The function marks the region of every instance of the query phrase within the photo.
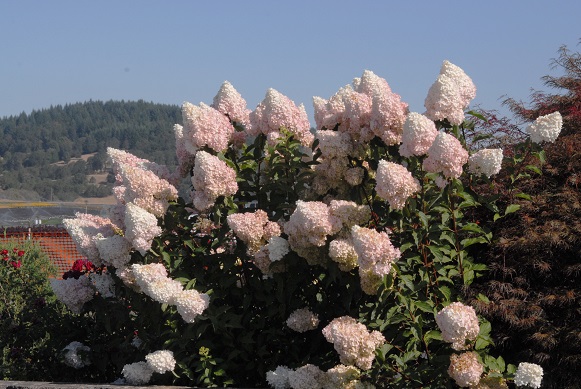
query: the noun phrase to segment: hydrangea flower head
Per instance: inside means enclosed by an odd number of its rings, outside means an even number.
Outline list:
[[[317,328],[319,321],[318,316],[311,311],[307,308],[301,308],[293,311],[286,321],[287,326],[293,330],[297,332],[302,333]]]
[[[421,189],[419,182],[404,166],[380,159],[376,177],[376,190],[379,197],[387,199],[392,209],[401,210],[405,205],[406,200],[412,195]]]
[[[538,117],[534,122],[534,123],[527,127],[527,131],[530,135],[531,141],[535,143],[541,143],[544,141],[554,143],[561,131],[563,122],[561,114],[557,111],[550,114]]]
[[[153,214],[138,206],[132,203],[126,204],[125,221],[125,238],[132,243],[133,247],[143,255],[151,248],[152,241],[156,236],[160,235],[162,231],[158,224],[157,218]]]
[[[126,382],[131,385],[145,385],[150,381],[153,371],[147,362],[143,361],[125,365],[122,370],[122,374]]]
[[[286,389],[290,388],[289,378],[289,374],[293,370],[285,366],[279,366],[273,371],[268,371],[266,375],[266,379],[269,385],[275,389]]]
[[[350,365],[354,365],[364,370],[370,369],[375,356],[375,349],[384,343],[385,339],[379,331],[374,331],[368,332],[367,328],[363,324],[348,316],[343,316],[334,319],[321,331],[328,342],[333,343],[335,349],[338,353],[342,364]]]
[[[459,141],[453,135],[440,131],[428,151],[428,157],[424,160],[423,165],[424,169],[429,172],[434,173],[442,172],[446,178],[459,178],[463,171],[463,165],[468,161],[469,157],[468,152],[464,149]]]
[[[281,128],[285,128],[291,132],[302,145],[306,146],[310,146],[314,139],[313,135],[310,131],[310,125],[308,121],[308,117],[304,106],[297,107],[293,101],[286,96],[271,88],[267,92],[264,99],[250,115],[251,128],[250,135],[257,135],[262,132],[264,135],[275,134],[269,138],[275,139]]]
[[[405,157],[418,156],[425,155],[434,141],[438,133],[434,122],[425,116],[415,112],[412,112],[407,115],[403,128],[402,143],[399,148],[400,154]]]
[[[352,226],[351,233],[354,247],[357,254],[360,268],[365,271],[370,270],[375,274],[381,276],[387,275],[390,272],[392,263],[401,256],[401,251],[393,246],[386,232],[379,232],[373,229],[357,226]]]
[[[436,322],[442,333],[442,337],[445,342],[452,343],[452,347],[456,350],[461,350],[465,348],[465,340],[475,340],[480,330],[477,316],[473,308],[458,302],[454,302],[441,310],[436,316]]]
[[[251,111],[247,108],[247,104],[245,100],[229,81],[225,81],[222,85],[219,91],[213,100],[212,107],[230,119],[230,121],[239,123],[248,126],[250,122],[249,115]]]
[[[324,246],[326,241],[327,236],[338,232],[341,228],[342,224],[340,219],[331,214],[328,206],[321,202],[312,201],[308,202],[299,200],[296,204],[296,209],[290,217],[288,222],[284,226],[284,232],[289,235],[289,242],[291,247],[303,245]]]
[[[203,103],[198,106],[185,102],[182,107],[182,112],[184,127],[183,139],[186,150],[193,154],[199,149],[206,146],[218,152],[226,150],[235,130],[229,119],[223,114],[217,110]]]
[[[476,174],[483,174],[487,177],[490,177],[499,173],[501,169],[503,157],[503,149],[483,149],[470,156],[469,161],[469,170]]]
[[[196,158],[193,171],[192,182],[194,190],[193,195],[194,206],[201,211],[205,210],[211,207],[219,196],[227,196],[235,194],[238,189],[238,185],[236,181],[236,172],[223,161],[217,157],[204,151],[197,151]]]
[[[77,314],[81,313],[83,305],[94,297],[95,291],[94,287],[89,278],[85,276],[82,276],[77,279],[71,278],[59,280],[55,279],[50,279],[50,285],[58,300],[65,304],[72,312]]]
[[[448,371],[449,376],[455,380],[456,384],[461,387],[473,387],[477,385],[484,370],[483,365],[478,360],[478,355],[474,352],[467,352],[460,354],[452,354],[450,358],[451,362]]]
[[[186,323],[193,323],[198,315],[202,314],[205,309],[209,306],[209,295],[200,293],[194,289],[189,289],[181,292],[175,297],[174,302],[178,312]]]
[[[540,388],[543,375],[543,371],[542,367],[536,364],[532,363],[523,362],[519,364],[516,373],[515,371],[514,381],[517,386],[526,386],[534,388]]]
[[[75,243],[79,252],[89,260],[96,264],[101,264],[102,260],[100,256],[96,243],[97,237],[109,237],[115,235],[116,225],[109,219],[94,215],[79,213],[75,213],[76,218],[68,219],[63,219],[63,223],[69,234]]]
[[[370,117],[370,128],[373,133],[384,141],[388,145],[393,145],[401,142],[403,126],[407,112],[408,104],[401,101],[401,97],[397,94],[393,93],[386,80],[374,74],[372,71],[365,70],[356,89],[358,92],[363,93],[370,97],[372,102]]]
[[[63,349],[64,363],[69,366],[78,369],[92,364],[87,354],[92,350],[90,348],[82,343],[77,341],[74,341],[69,344]]]
[[[438,77],[436,81],[430,88],[424,104],[427,110],[425,114],[428,118],[435,121],[446,119],[453,125],[460,125],[464,120],[464,110],[476,95],[476,88],[471,80],[462,69],[448,61],[444,61]]]
[[[146,362],[153,372],[161,374],[165,373],[165,372],[174,370],[176,362],[173,355],[173,352],[168,350],[159,350],[149,354],[145,356]]]
[[[322,388],[325,378],[325,374],[320,368],[316,366],[311,364],[307,364],[298,368],[293,371],[291,370],[288,374],[289,385],[293,389],[311,389]]]

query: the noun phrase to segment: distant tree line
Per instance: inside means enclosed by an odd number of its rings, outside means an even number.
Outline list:
[[[55,106],[18,115],[0,118],[0,189],[12,193],[38,193],[39,199],[69,201],[79,197],[103,197],[110,194],[113,177],[108,177],[108,183],[98,184],[88,179],[88,175],[107,171],[106,148],[111,147],[125,150],[139,156],[171,167],[176,164],[173,125],[181,122],[180,106],[151,103],[140,100],[135,102],[117,101],[95,101]],[[86,161],[80,160],[70,163],[73,158],[78,158],[86,154],[95,154]],[[55,165],[62,160],[66,165]]]

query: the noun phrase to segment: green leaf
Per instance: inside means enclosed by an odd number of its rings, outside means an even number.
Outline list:
[[[542,171],[536,166],[532,165],[528,165],[527,164],[526,169],[531,171],[539,175],[542,175]]]
[[[518,204],[511,204],[506,208],[505,212],[505,216],[511,213],[513,213],[519,210],[522,207]]]
[[[520,193],[515,196],[516,197],[520,198],[530,201],[532,201],[532,197],[529,195],[525,193]]]

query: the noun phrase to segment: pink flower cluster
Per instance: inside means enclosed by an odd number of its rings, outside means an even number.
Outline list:
[[[490,177],[499,173],[501,169],[503,157],[503,149],[483,149],[470,156],[469,161],[469,169],[472,173],[479,174],[483,174],[487,177]]]
[[[433,143],[438,133],[434,122],[425,116],[415,112],[412,112],[407,115],[403,128],[402,143],[399,148],[399,152],[403,157],[420,156],[425,155],[430,147]]]
[[[385,343],[385,339],[379,331],[368,332],[367,328],[363,324],[348,316],[344,316],[334,319],[321,331],[327,341],[333,344],[335,349],[339,353],[341,364],[354,365],[364,370],[370,369],[375,356],[375,349]]]
[[[307,202],[299,200],[296,204],[296,209],[284,225],[284,231],[289,237],[289,241],[290,247],[300,255],[306,258],[307,260],[312,259],[311,252],[314,256],[321,254],[317,251],[313,252],[308,248],[317,247],[321,247],[325,245],[328,236],[336,233],[341,230],[342,224],[341,219],[331,214],[328,206],[324,203],[315,201]]]
[[[267,135],[268,139],[271,144],[280,136],[280,129],[285,128],[292,133],[299,142],[305,146],[310,146],[314,139],[313,135],[310,131],[310,126],[306,111],[303,105],[297,107],[294,102],[284,95],[273,89],[269,88],[264,99],[250,115],[250,120],[251,126],[248,132],[251,136],[255,136],[261,133]]]
[[[446,119],[453,125],[460,125],[464,120],[464,110],[474,98],[476,95],[476,89],[471,79],[466,75],[462,69],[448,61],[444,61],[438,77],[436,81],[430,88],[424,104],[427,110],[425,115],[432,120],[436,121]]]
[[[297,332],[302,333],[311,330],[315,329],[319,325],[319,321],[318,316],[311,311],[307,308],[303,308],[295,310],[291,313],[286,321],[287,326],[291,329]]]
[[[424,169],[429,172],[436,173],[442,172],[446,178],[459,178],[463,171],[463,166],[468,161],[469,157],[468,152],[464,149],[459,141],[454,136],[441,131],[437,136],[428,151],[428,157],[424,160],[423,165]]]
[[[355,250],[357,252],[359,265],[362,271],[369,271],[381,277],[387,275],[391,270],[391,264],[401,256],[400,250],[393,246],[386,232],[379,232],[373,229],[357,226],[352,226],[351,233]]]
[[[339,219],[344,227],[349,228],[355,225],[359,225],[367,223],[371,217],[371,213],[370,208],[366,205],[360,205],[352,201],[342,200],[332,200],[329,204],[329,211],[331,215]]]
[[[280,227],[277,223],[269,221],[266,212],[262,210],[257,210],[252,213],[238,213],[232,214],[227,217],[227,223],[237,237],[245,243],[248,249],[249,254],[252,255],[268,242],[271,237],[279,236],[281,232]]]
[[[68,232],[75,243],[80,253],[96,265],[102,264],[107,258],[101,257],[96,242],[104,237],[112,237],[120,227],[112,223],[110,219],[88,214],[76,213],[74,219],[63,219],[63,223]]]
[[[212,107],[224,115],[228,117],[230,121],[238,123],[249,127],[250,120],[249,115],[251,111],[247,108],[247,104],[238,91],[233,86],[230,82],[225,81],[222,85],[219,91],[213,100]]]
[[[461,387],[475,387],[479,382],[484,369],[483,365],[479,362],[477,353],[473,352],[467,352],[460,354],[452,354],[450,357],[450,364],[448,370],[449,376],[454,379],[457,385]]]
[[[197,106],[187,102],[182,105],[182,114],[184,125],[183,138],[185,149],[193,155],[202,147],[206,146],[218,152],[226,150],[235,130],[228,117],[217,110],[203,103]]]
[[[441,310],[436,316],[436,322],[442,333],[442,337],[445,342],[452,343],[452,348],[456,350],[461,350],[465,349],[465,344],[466,340],[475,340],[479,333],[479,326],[478,319],[474,310],[471,306],[467,306],[459,302],[454,302]]]
[[[131,385],[144,385],[149,382],[153,373],[163,374],[168,371],[172,371],[175,367],[176,362],[172,351],[166,350],[158,350],[145,356],[146,361],[135,362],[135,363],[125,365],[122,370],[122,374],[124,378],[124,383]]]
[[[193,202],[195,207],[200,211],[204,211],[211,207],[219,196],[226,196],[233,195],[237,192],[238,188],[236,180],[236,172],[216,156],[210,154],[204,151],[197,151],[196,156],[192,179],[191,179],[194,189],[193,194]]]
[[[407,111],[407,104],[402,102],[400,96],[392,92],[386,80],[376,75],[367,69],[360,78],[354,80],[353,84],[342,88],[328,100],[317,97],[313,98],[316,125],[319,130],[324,128],[328,130],[334,129],[337,124],[340,131],[349,133],[353,139],[364,142],[370,141],[374,136],[379,136],[387,145],[398,144],[401,140],[402,129]]]
[[[331,241],[329,245],[329,256],[333,261],[337,263],[340,270],[343,271],[348,272],[356,268],[358,264],[358,256],[356,251],[351,240],[349,239],[336,239]]]
[[[404,207],[406,202],[409,197],[421,189],[419,182],[404,166],[391,162],[380,159],[376,176],[376,187],[377,195],[383,199],[387,199],[392,209],[400,210]]]
[[[527,131],[530,135],[531,141],[535,143],[541,143],[544,141],[552,143],[557,139],[561,131],[563,122],[561,114],[557,111],[550,114],[538,117],[534,122],[534,123],[527,127]]]

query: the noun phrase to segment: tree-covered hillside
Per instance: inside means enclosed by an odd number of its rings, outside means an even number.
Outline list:
[[[122,149],[141,157],[170,166],[175,165],[175,144],[173,125],[181,122],[180,106],[149,103],[141,100],[136,102],[116,101],[92,101],[53,107],[0,119],[0,189],[14,197],[36,199],[69,201],[79,197],[100,197],[110,195],[110,184],[100,184],[88,179],[89,174],[105,172],[107,146]],[[86,160],[73,160],[87,154],[95,154]],[[66,164],[55,164],[63,160]]]

